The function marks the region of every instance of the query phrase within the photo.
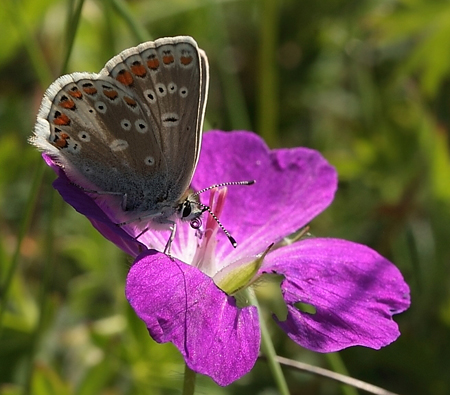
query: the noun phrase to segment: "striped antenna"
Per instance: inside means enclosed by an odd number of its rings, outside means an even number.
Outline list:
[[[201,202],[191,201],[191,203],[197,205],[203,209],[203,211],[207,211],[217,223],[220,228],[225,234],[234,248],[238,247],[237,246],[237,242],[226,229],[214,213],[209,206],[202,204]],[[198,191],[193,194],[193,196],[197,196],[205,192],[215,188],[234,185],[252,185],[257,181],[253,180],[247,180],[249,181],[244,181],[226,182],[212,185],[208,187]]]

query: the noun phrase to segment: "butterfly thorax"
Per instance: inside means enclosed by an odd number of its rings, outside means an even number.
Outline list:
[[[206,209],[200,202],[199,196],[193,193],[189,193],[179,204],[177,207],[177,213],[180,219],[184,221],[191,221],[192,228],[194,226],[195,220],[200,218],[202,214]]]
[[[198,219],[205,210],[201,204],[198,196],[188,190],[180,196],[178,189],[167,189],[164,193],[157,196],[154,194],[154,190],[134,188],[131,192],[123,194],[120,204],[120,208],[125,217],[130,218],[136,218],[137,221],[147,218],[156,223],[165,223],[168,221],[172,221],[178,218],[183,221],[190,221]]]

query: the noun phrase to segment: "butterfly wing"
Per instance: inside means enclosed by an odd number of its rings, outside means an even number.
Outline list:
[[[145,177],[149,180],[157,180],[158,169],[163,165],[161,148],[153,133],[145,111],[133,94],[110,77],[87,73],[75,73],[58,78],[50,87],[45,94],[39,111],[35,131],[35,137],[30,140],[36,146],[53,157],[64,168],[66,173],[73,182],[85,188],[95,191],[99,194],[116,194],[120,203],[125,194],[129,194],[128,208],[131,212],[140,205],[139,196],[142,183],[141,179]],[[142,164],[132,153],[143,146],[144,141],[149,150]]]
[[[109,61],[99,74],[75,73],[61,77],[50,86],[43,98],[31,143],[54,158],[63,167],[72,181],[99,194],[117,195],[117,202],[124,211],[131,214],[141,213],[168,216],[174,210],[191,181],[200,152],[202,125],[206,103],[208,82],[208,67],[206,57],[191,37],[175,37],[148,42],[124,51]]]
[[[189,186],[198,161],[201,145],[202,129],[207,97],[209,78],[207,57],[191,37],[181,36],[161,39],[152,42],[147,42],[124,51],[109,61],[101,72],[115,79],[132,91],[142,104],[144,103],[153,132],[161,150],[162,160],[161,169],[161,179],[164,183],[168,201],[179,201]],[[140,149],[136,154],[142,156],[146,154]]]

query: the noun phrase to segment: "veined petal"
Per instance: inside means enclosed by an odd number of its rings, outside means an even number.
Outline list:
[[[271,244],[292,233],[305,225],[328,206],[333,199],[337,184],[337,176],[335,170],[317,151],[305,148],[280,149],[270,150],[260,137],[250,132],[226,132],[215,131],[204,134],[201,154],[193,182],[193,188],[198,189],[220,182],[251,180],[256,180],[256,184],[249,186],[229,186],[227,200],[221,219],[225,227],[239,243],[235,251],[221,231],[218,235],[218,243],[217,256],[219,261],[231,262],[240,258],[244,255],[254,256],[263,251]],[[202,202],[207,203],[207,194],[202,194]]]
[[[392,315],[406,310],[410,305],[409,289],[398,269],[389,261],[368,247],[347,241],[336,239],[313,238],[304,240],[268,253],[260,272],[275,272],[285,276],[281,286],[282,293],[288,308],[287,320],[281,322],[275,316],[274,318],[283,330],[295,341],[306,348],[320,352],[334,352],[350,346],[360,345],[376,349],[383,347],[396,340],[400,333],[397,325],[392,319]],[[295,305],[298,301],[311,305],[316,309],[315,314],[300,311]]]
[[[158,343],[171,342],[180,350],[188,366],[195,371],[209,376],[220,385],[227,385],[249,372],[256,362],[260,345],[260,333],[257,309],[253,306],[238,308],[234,298],[227,295],[217,287],[211,279],[196,268],[151,250],[139,256],[130,270],[127,278],[126,295],[129,302],[138,315],[146,324],[150,334]]]

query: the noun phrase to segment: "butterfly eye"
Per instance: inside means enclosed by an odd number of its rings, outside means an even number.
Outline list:
[[[185,203],[184,201],[182,212],[182,218],[186,218],[189,217],[192,211],[192,208],[190,202],[186,201]]]

